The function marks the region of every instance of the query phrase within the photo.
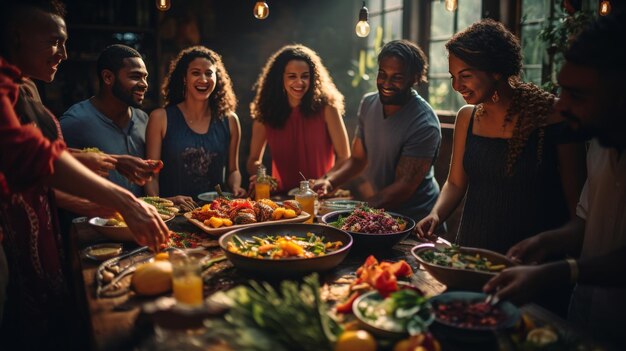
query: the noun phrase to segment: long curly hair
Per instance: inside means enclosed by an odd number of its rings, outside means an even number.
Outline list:
[[[531,83],[523,83],[519,77],[522,66],[522,58],[520,42],[515,36],[500,23],[491,19],[484,19],[471,25],[466,29],[454,35],[446,44],[447,51],[454,55],[470,66],[481,71],[494,74],[500,74],[510,85],[513,89],[513,95],[505,117],[505,124],[510,123],[514,116],[518,116],[511,137],[508,141],[508,149],[506,157],[506,168],[507,174],[512,175],[518,158],[526,145],[528,138],[533,131],[539,128],[539,141],[537,153],[538,163],[542,160],[545,127],[549,116],[554,110],[555,96],[543,90]]]
[[[310,85],[301,102],[300,109],[305,117],[313,115],[328,105],[338,108],[341,116],[344,112],[344,97],[338,90],[320,58],[314,51],[307,47],[299,44],[284,46],[269,58],[255,84],[256,94],[254,99],[250,106],[252,118],[273,128],[282,128],[289,117],[291,110],[284,88],[283,77],[286,65],[292,60],[300,60],[306,62],[310,68]]]
[[[231,79],[224,66],[221,56],[215,52],[203,46],[193,46],[183,50],[170,62],[169,70],[160,89],[165,102],[165,107],[177,104],[184,101],[184,80],[190,63],[197,58],[207,58],[216,68],[216,84],[214,90],[209,98],[209,107],[213,116],[217,116],[221,118],[235,111],[237,106],[237,100],[233,88]]]

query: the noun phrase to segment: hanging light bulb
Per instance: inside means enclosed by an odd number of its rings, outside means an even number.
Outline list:
[[[450,12],[452,12],[456,10],[458,5],[458,1],[456,0],[445,0],[444,3],[445,9]]]
[[[357,36],[362,37],[366,37],[369,35],[370,31],[370,26],[368,22],[368,10],[366,6],[364,0],[363,3],[361,10],[360,8],[359,16],[359,20],[356,25],[355,30]]]
[[[171,5],[171,0],[156,0],[156,6],[159,11],[166,11],[170,9]]]
[[[611,4],[609,0],[602,0],[600,4],[599,13],[601,16],[605,16],[609,14],[610,13],[612,8]]]
[[[257,1],[254,7],[253,13],[255,18],[262,20],[268,17],[269,13],[269,7],[265,1]]]

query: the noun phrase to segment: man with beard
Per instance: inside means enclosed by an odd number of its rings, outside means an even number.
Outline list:
[[[98,173],[107,176],[113,182],[129,190],[138,196],[143,194],[142,186],[152,175],[151,164],[143,160],[145,153],[145,132],[148,119],[148,115],[140,109],[148,86],[147,80],[148,73],[140,54],[135,49],[122,45],[110,45],[100,55],[97,62],[99,85],[99,91],[95,96],[71,106],[60,118],[61,129],[68,147],[78,149],[95,148],[109,155],[102,156],[108,162],[102,162]]]
[[[439,188],[434,177],[433,164],[438,153],[441,139],[440,123],[431,106],[412,88],[426,79],[427,60],[422,50],[414,44],[405,40],[396,40],[388,43],[383,47],[378,57],[379,68],[377,78],[378,92],[366,94],[361,101],[358,117],[358,124],[352,146],[352,156],[337,169],[316,180],[314,187],[321,195],[331,194],[334,189],[364,171],[364,178],[373,190],[365,199],[372,208],[385,208],[408,216],[418,221],[428,214],[435,202],[439,193]]]
[[[558,77],[561,93],[557,108],[574,129],[587,132],[594,137],[589,148],[587,160],[588,179],[583,189],[576,211],[577,217],[561,228],[542,233],[518,243],[509,250],[508,255],[523,262],[541,264],[515,267],[505,270],[486,284],[484,288],[485,292],[495,292],[502,299],[510,299],[520,302],[529,301],[542,290],[549,291],[560,285],[576,284],[570,305],[568,319],[592,333],[595,338],[611,342],[619,349],[626,349],[626,335],[621,324],[626,313],[626,174],[626,92],[622,86],[626,78],[626,46],[614,44],[623,41],[622,37],[626,30],[626,14],[622,12],[600,19],[584,31],[572,44],[565,56],[566,61]],[[544,262],[546,257],[565,256],[573,257],[562,261]]]

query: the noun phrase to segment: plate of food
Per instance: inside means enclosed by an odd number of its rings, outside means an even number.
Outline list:
[[[115,241],[134,241],[134,237],[131,231],[121,217],[122,216],[116,216],[113,218],[107,218],[95,217],[88,220],[88,224],[98,232],[108,238]]]
[[[90,259],[97,261],[104,261],[120,255],[123,249],[122,244],[118,243],[101,243],[103,244],[98,244],[87,247],[83,251],[84,256]]]
[[[208,192],[202,193],[197,195],[197,198],[202,201],[211,202],[221,196],[220,195],[217,191],[210,191],[212,192]],[[222,197],[231,198],[233,197],[233,194],[229,192],[222,192]]]
[[[230,231],[219,239],[220,246],[234,266],[245,271],[249,271],[266,276],[295,276],[313,272],[325,271],[333,268],[340,264],[347,255],[352,245],[352,237],[344,231],[320,224],[302,224],[298,223],[284,224],[272,223]]]
[[[180,209],[174,205],[173,201],[158,197],[155,196],[151,197],[140,197],[139,199],[155,207],[162,219],[166,222],[172,220],[180,211]]]
[[[268,199],[263,199],[258,201],[254,201],[247,199],[235,199],[231,200],[224,198],[219,198],[205,205],[190,212],[185,213],[184,216],[190,222],[205,232],[212,235],[220,235],[229,231],[259,225],[272,223],[276,224],[281,223],[300,223],[305,221],[311,217],[309,213],[302,211],[298,202],[294,200],[286,200],[280,205]]]
[[[400,338],[409,334],[413,335],[421,333],[427,330],[428,326],[433,322],[434,316],[430,302],[419,290],[413,288],[407,284],[402,284],[400,289],[384,297],[377,291],[370,291],[362,295],[356,299],[352,306],[354,314],[360,325],[365,329],[378,336],[389,338]]]
[[[480,291],[485,283],[499,272],[508,267],[517,265],[505,256],[501,254],[489,250],[474,248],[456,246],[456,245],[449,246],[426,243],[418,245],[411,250],[412,254],[423,267],[436,279],[450,288],[467,290]]]
[[[353,210],[348,210],[336,211],[328,213],[322,217],[321,221],[326,224],[346,231],[354,237],[355,248],[364,249],[388,249],[407,237],[411,233],[415,226],[414,220],[408,217],[379,209],[373,209],[366,207],[360,207]]]

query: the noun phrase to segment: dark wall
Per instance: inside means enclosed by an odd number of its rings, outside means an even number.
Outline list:
[[[248,157],[251,122],[249,115],[249,104],[254,97],[253,86],[263,65],[272,53],[286,44],[301,43],[318,52],[340,90],[346,97],[346,123],[351,137],[354,131],[356,109],[364,90],[351,88],[348,72],[354,65],[355,53],[365,40],[356,37],[354,30],[360,4],[356,1],[318,0],[269,0],[270,14],[264,21],[254,18],[252,12],[255,1],[231,0],[172,0],[172,8],[164,13],[156,11],[153,1],[139,0],[67,0],[68,13],[67,20],[69,36],[68,45],[69,60],[62,64],[55,82],[42,86],[44,100],[57,116],[74,103],[92,96],[97,91],[97,76],[95,70],[95,61],[102,48],[114,43],[124,43],[135,47],[143,54],[150,74],[150,87],[144,108],[148,112],[159,106],[159,88],[170,60],[183,48],[198,44],[205,45],[222,55],[226,67],[233,81],[239,104],[237,111],[242,125],[242,137],[240,162],[246,180],[245,163]]]

